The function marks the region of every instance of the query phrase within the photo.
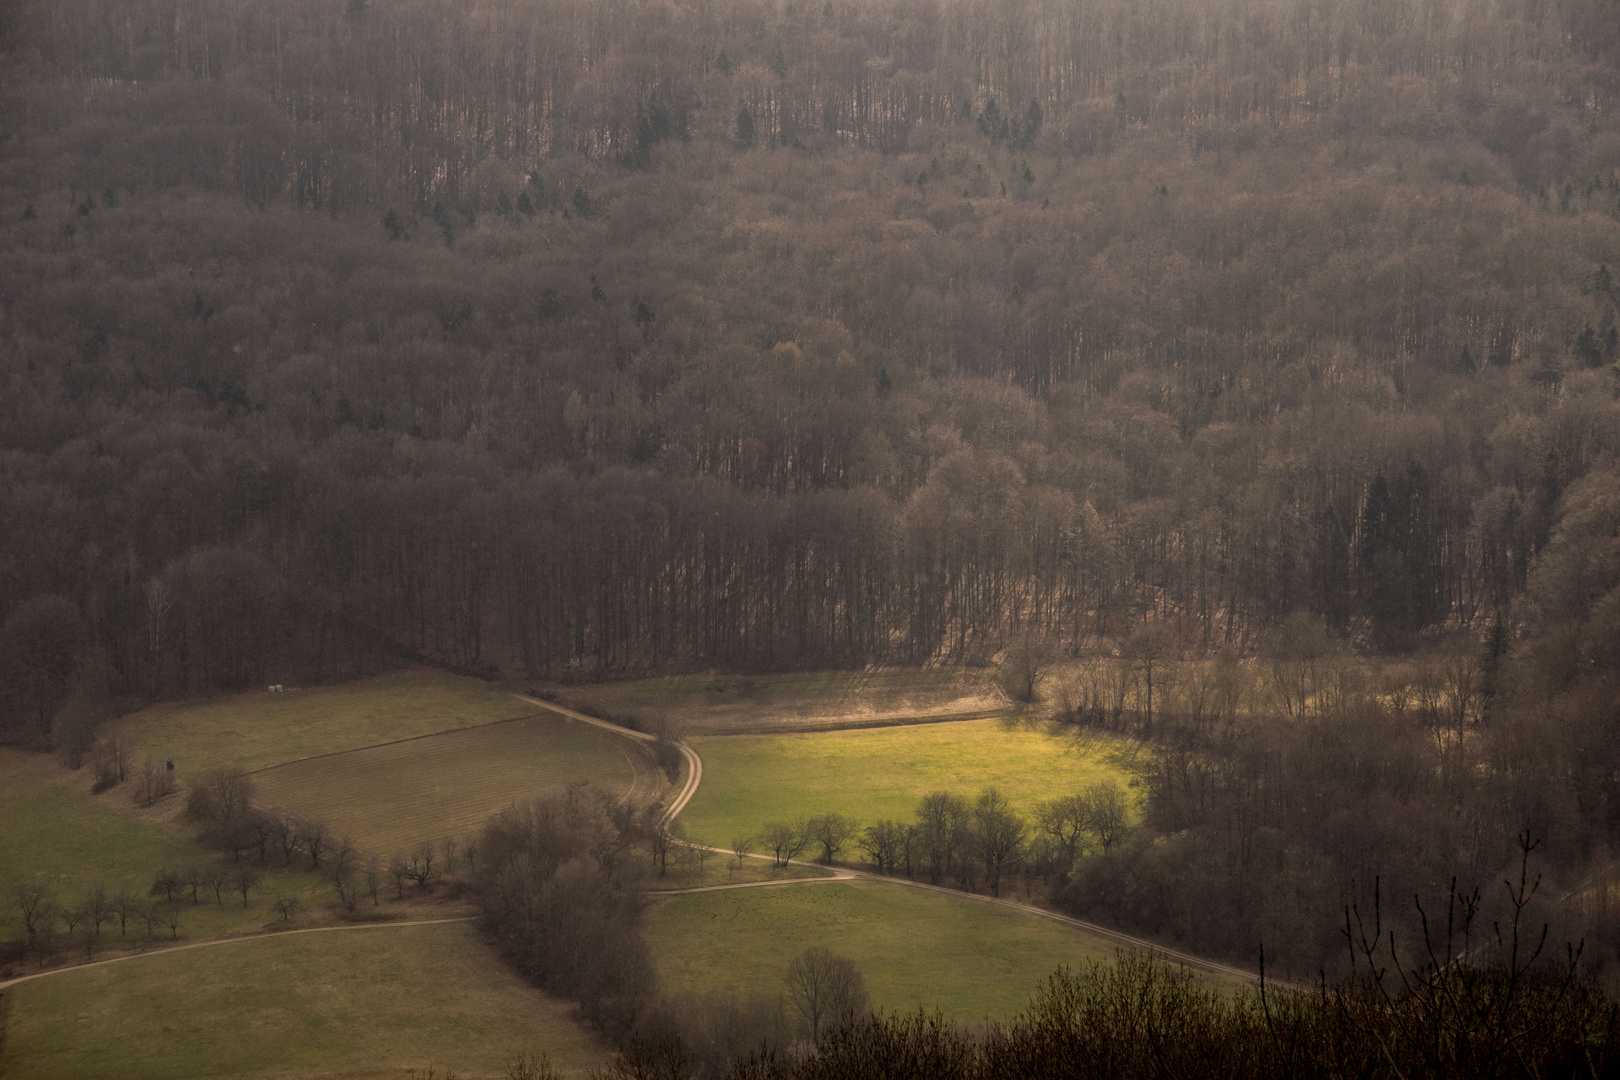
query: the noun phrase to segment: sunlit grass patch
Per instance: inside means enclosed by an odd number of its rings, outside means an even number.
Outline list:
[[[704,761],[703,783],[681,816],[690,837],[722,847],[735,837],[755,834],[764,823],[836,811],[866,824],[883,818],[910,821],[923,794],[946,789],[970,798],[985,786],[997,785],[1017,809],[1028,814],[1039,800],[1073,793],[1103,778],[1129,782],[1136,743],[1097,735],[1080,736],[1042,724],[999,720],[980,720],[908,726],[774,735],[697,737],[690,741]]]

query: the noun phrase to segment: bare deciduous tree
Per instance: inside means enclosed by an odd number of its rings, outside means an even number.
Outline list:
[[[817,1041],[823,1032],[847,1025],[857,1019],[867,1007],[867,997],[862,974],[853,960],[834,954],[823,946],[812,946],[789,963],[785,979],[790,999],[801,1017],[811,1041]]]
[[[203,884],[212,890],[216,899],[216,904],[222,904],[222,893],[230,882],[230,874],[222,864],[213,864],[203,870]]]
[[[1002,688],[1016,703],[1031,704],[1040,699],[1040,686],[1046,679],[1054,658],[1050,643],[1042,636],[1024,634],[1008,647],[1001,662],[999,673]]]
[[[85,909],[88,921],[95,935],[99,936],[102,925],[112,921],[116,916],[113,911],[112,900],[104,882],[98,882],[86,896]]]
[[[165,903],[169,903],[173,901],[175,893],[183,887],[183,881],[179,873],[171,868],[165,867],[158,872],[149,890],[149,896],[155,896],[162,895]]]
[[[1096,782],[1085,789],[1083,796],[1089,808],[1088,828],[1103,852],[1107,852],[1122,839],[1129,824],[1131,801],[1127,792],[1117,781],[1109,779]]]
[[[811,841],[821,847],[821,862],[831,864],[845,845],[857,832],[859,827],[857,823],[837,812],[830,812],[811,819],[807,824],[806,829]]]
[[[13,894],[14,901],[24,925],[24,929],[31,943],[36,939],[47,919],[53,923],[56,918],[56,899],[54,893],[46,886],[36,883],[26,883],[17,887]]]
[[[424,891],[438,875],[439,865],[436,860],[436,853],[431,842],[424,842],[415,851],[409,860],[402,864],[404,876],[415,882]]]
[[[326,853],[332,842],[325,820],[303,821],[298,831],[301,845],[310,856],[312,869],[319,869],[322,856]]]
[[[1036,826],[1042,836],[1049,840],[1056,855],[1060,870],[1067,870],[1079,855],[1082,843],[1091,826],[1091,807],[1089,801],[1082,796],[1070,794],[1039,803],[1036,812]]]
[[[1017,863],[1023,848],[1027,827],[1024,819],[1013,811],[1007,799],[995,787],[988,787],[981,792],[976,801],[973,812],[973,823],[978,848],[992,896],[999,896],[999,884],[1005,869]]]
[[[1136,629],[1122,646],[1122,655],[1140,676],[1144,690],[1145,706],[1143,732],[1150,735],[1154,729],[1154,708],[1156,691],[1161,691],[1166,665],[1175,655],[1175,641],[1168,627],[1161,623],[1146,623]]]
[[[251,891],[259,885],[262,880],[262,875],[257,869],[250,866],[240,866],[230,876],[230,882],[234,890],[240,893],[242,897],[244,910],[248,907],[249,895]]]
[[[879,873],[889,873],[895,870],[899,862],[907,826],[885,819],[867,827],[862,833],[859,842],[860,849],[874,865]]]
[[[126,890],[122,890],[112,899],[112,909],[119,921],[121,937],[126,935],[128,922],[141,916],[142,904],[133,894]]]
[[[780,821],[768,822],[761,829],[759,840],[773,855],[774,865],[780,867],[797,858],[808,844],[807,823],[801,819],[795,822]]]
[[[383,867],[375,854],[367,857],[363,870],[365,885],[367,891],[373,902],[374,907],[380,906],[379,890],[384,876]]]

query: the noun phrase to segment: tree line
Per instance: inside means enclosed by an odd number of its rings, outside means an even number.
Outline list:
[[[1108,851],[1124,837],[1133,815],[1132,799],[1116,780],[1094,782],[1080,792],[1040,802],[1029,817],[1017,812],[999,789],[987,786],[970,799],[951,791],[936,791],[922,797],[912,823],[883,819],[865,826],[836,811],[806,818],[765,822],[757,835],[732,839],[730,848],[739,862],[758,848],[769,854],[777,867],[808,854],[827,864],[857,852],[879,873],[925,878],[934,885],[950,882],[968,891],[981,888],[998,897],[1004,880],[1024,874],[1026,892],[1032,875],[1044,881],[1069,870],[1081,856]]]
[[[639,891],[644,867],[630,850],[637,833],[625,808],[605,792],[581,783],[501,812],[488,822],[478,843],[483,858],[473,880],[479,896],[481,928],[517,973],[552,994],[579,1002],[582,1016],[614,1038],[623,1038],[644,1015],[657,995],[650,951],[639,929],[645,904]]]

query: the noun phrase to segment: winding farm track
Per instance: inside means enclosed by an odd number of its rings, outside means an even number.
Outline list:
[[[1099,925],[1028,904],[845,867],[835,867],[831,876],[708,886],[653,892],[658,897],[748,888],[797,886],[858,881],[871,881],[926,890],[966,900],[993,904],[1070,926],[1127,949],[1135,950],[1205,973],[1249,983],[1259,981],[1254,973],[1167,947]],[[0,992],[18,984],[46,976],[174,952],[216,947],[301,934],[353,931],[470,922],[472,917],[340,925],[260,933],[166,947],[19,976],[0,983]],[[660,820],[673,821],[691,800],[702,780],[702,760],[685,741],[676,743],[687,764],[682,785],[669,801]],[[655,736],[633,730],[526,695],[512,695],[535,706],[644,744],[658,741]],[[712,851],[727,853],[724,849],[710,847]]]
[[[519,700],[574,720],[592,725],[622,737],[645,743],[658,742],[657,736],[632,730],[544,700],[520,694],[512,694]],[[672,821],[684,808],[695,793],[702,779],[702,762],[694,750],[683,741],[676,744],[687,764],[686,777],[682,786],[671,799],[662,816],[664,822]]]
[[[1257,975],[1239,968],[1184,952],[1093,923],[1032,905],[1002,898],[986,896],[902,878],[839,867],[832,877],[793,879],[708,886],[657,892],[653,895],[667,896],[745,888],[773,887],[862,880],[880,882],[932,891],[954,897],[998,905],[1073,927],[1122,947],[1149,954],[1198,971],[1247,983],[1258,983]],[[688,764],[685,783],[666,808],[663,821],[672,821],[684,808],[695,793],[702,777],[702,760],[689,745],[683,741],[677,744]],[[654,736],[634,731],[560,706],[522,695],[514,695],[524,701],[626,737],[648,742],[655,741]],[[727,853],[725,849],[710,847],[712,851]]]

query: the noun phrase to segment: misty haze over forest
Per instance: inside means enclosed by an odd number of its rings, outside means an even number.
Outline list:
[[[958,668],[996,685],[1024,717],[1137,746],[1131,824],[1107,841],[1007,863],[1055,909],[1232,963],[1268,962],[1291,978],[1345,972],[1344,905],[1394,897],[1392,924],[1420,935],[1408,898],[1485,884],[1484,917],[1502,918],[1528,835],[1544,883],[1523,917],[1583,946],[1588,975],[1620,974],[1620,914],[1610,904],[1620,800],[1620,20],[1611,0],[13,0],[0,11],[0,742],[90,761],[104,722],[154,703],[355,679],[412,665],[552,690],[658,676]],[[580,835],[609,836],[608,809],[571,806]]]

